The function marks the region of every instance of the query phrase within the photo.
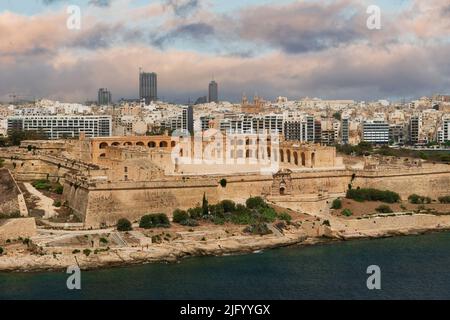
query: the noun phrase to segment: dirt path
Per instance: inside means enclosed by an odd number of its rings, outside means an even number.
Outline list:
[[[29,183],[24,183],[24,185],[28,192],[39,199],[37,202],[37,208],[45,211],[44,219],[45,218],[47,219],[57,215],[56,209],[57,208],[53,206],[54,200],[46,196],[36,189]]]

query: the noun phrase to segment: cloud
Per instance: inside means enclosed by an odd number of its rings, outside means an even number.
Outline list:
[[[102,7],[109,7],[114,0],[89,0],[88,4],[93,6]],[[44,5],[51,5],[57,3],[69,2],[69,0],[42,0]]]
[[[165,0],[165,6],[166,8],[170,8],[176,15],[182,17],[186,17],[190,15],[196,11],[200,8],[200,0]]]
[[[23,88],[24,93],[69,101],[82,101],[94,98],[99,87],[109,87],[115,97],[137,97],[138,66],[158,73],[160,95],[168,100],[183,102],[205,94],[212,73],[220,84],[221,97],[237,101],[243,92],[256,92],[269,99],[280,95],[296,98],[304,96],[317,96],[325,98],[349,98],[365,100],[394,97],[415,97],[446,91],[450,86],[450,42],[450,19],[437,18],[447,13],[448,4],[438,0],[416,1],[400,12],[382,12],[382,31],[369,31],[365,25],[367,15],[362,2],[357,0],[339,0],[331,2],[313,2],[305,1],[282,4],[253,5],[227,13],[217,13],[199,3],[185,0],[154,3],[140,7],[129,7],[123,2],[113,6],[106,17],[97,14],[93,7],[83,17],[82,29],[76,32],[65,29],[67,14],[63,11],[47,11],[30,17],[5,11],[0,15],[0,96]]]
[[[179,39],[188,39],[198,41],[204,40],[211,36],[215,33],[214,27],[205,23],[191,23],[177,26],[176,28],[162,35],[157,35],[152,39],[152,43],[156,46],[161,48],[166,44]]]

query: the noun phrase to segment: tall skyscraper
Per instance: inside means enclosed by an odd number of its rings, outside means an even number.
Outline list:
[[[141,70],[139,77],[139,96],[141,100],[144,99],[146,104],[150,104],[151,101],[156,101],[157,99],[157,74],[155,73],[150,73],[142,72]]]
[[[192,135],[194,134],[194,117],[193,106],[191,105],[189,106],[183,107],[182,112],[182,129],[188,132]]]
[[[208,100],[210,102],[219,102],[218,95],[218,84],[214,80],[210,82],[209,87],[209,91]]]
[[[98,105],[102,106],[103,105],[107,105],[111,104],[112,100],[112,96],[110,91],[106,88],[100,88],[98,91]]]

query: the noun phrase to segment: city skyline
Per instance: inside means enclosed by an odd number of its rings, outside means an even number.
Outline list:
[[[138,80],[135,75],[140,66],[159,75],[159,96],[167,101],[182,102],[205,95],[205,85],[213,74],[220,80],[222,100],[239,102],[243,92],[251,93],[256,92],[264,98],[272,99],[280,95],[295,99],[308,96],[329,99],[344,99],[367,100],[413,98],[448,92],[450,87],[449,39],[448,6],[441,1],[390,1],[339,0],[324,3],[317,1],[229,1],[225,4],[218,1],[189,0],[165,1],[63,1],[36,0],[26,4],[9,1],[0,4],[0,33],[5,40],[1,46],[0,101],[8,101],[10,93],[37,98],[47,98],[70,102],[81,102],[95,98],[99,87],[108,87],[116,98],[137,98]],[[69,30],[65,25],[69,16],[66,11],[67,5],[78,5],[81,11],[81,30]],[[379,5],[381,12],[381,30],[369,30],[366,25],[368,5]]]

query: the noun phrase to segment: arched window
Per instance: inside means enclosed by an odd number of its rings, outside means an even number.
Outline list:
[[[161,141],[159,145],[160,148],[167,148],[168,147],[168,143],[165,141]]]
[[[304,152],[302,152],[301,155],[301,162],[302,166],[306,166],[306,157]]]
[[[108,143],[104,142],[102,142],[101,144],[100,142],[99,148],[102,149],[106,149],[108,147]]]
[[[297,167],[299,163],[298,160],[298,153],[296,152],[293,153],[294,159],[294,163]]]
[[[153,141],[151,141],[148,143],[148,147],[151,148],[156,148],[156,143]]]

